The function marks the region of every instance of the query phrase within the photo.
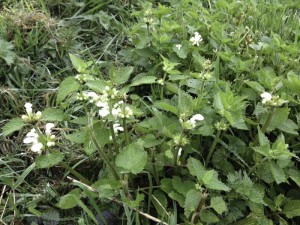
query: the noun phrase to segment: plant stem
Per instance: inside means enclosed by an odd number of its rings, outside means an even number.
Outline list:
[[[155,161],[155,149],[152,149],[151,152],[151,160],[153,171],[156,184],[159,185],[159,180],[156,168]]]
[[[93,134],[94,133],[90,132],[92,140],[101,156],[104,161],[110,169],[112,173],[116,180],[119,180],[120,179],[119,176],[114,167],[109,160],[109,159],[106,154],[101,148],[97,140]]]
[[[130,143],[128,132],[128,126],[127,128],[126,118],[124,118],[123,121],[124,134],[126,146],[127,145],[131,144]]]
[[[213,143],[210,148],[209,151],[208,155],[205,162],[205,166],[209,166],[208,165],[210,162],[211,157],[215,149],[217,143],[221,134],[221,130],[218,130],[218,131],[214,139]]]
[[[90,185],[93,183],[90,181],[81,174],[75,170],[66,163],[62,161],[58,164],[72,174],[77,178],[84,183],[88,185]]]
[[[113,126],[113,122],[111,122],[109,123],[110,129],[110,131],[113,142],[115,149],[116,153],[119,153],[119,147],[117,142],[116,137]]]
[[[178,146],[176,146],[175,152],[173,160],[173,165],[175,166],[177,165],[178,157],[179,149],[182,147],[181,144],[184,134],[183,130],[180,135],[179,142]]]
[[[261,130],[263,134],[264,133],[268,130],[267,129],[269,126],[273,118],[275,111],[275,109],[273,109],[269,114],[266,121]]]

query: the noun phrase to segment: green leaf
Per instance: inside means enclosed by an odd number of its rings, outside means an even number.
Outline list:
[[[88,81],[84,84],[87,85],[89,88],[90,89],[96,92],[102,92],[104,89],[106,85],[105,81],[101,80],[95,80],[91,81]]]
[[[61,197],[59,201],[56,205],[58,207],[62,209],[69,209],[73,208],[77,206],[77,199],[80,199],[80,189],[76,188],[78,189],[74,189],[67,194]]]
[[[144,150],[143,146],[137,143],[133,143],[125,147],[118,155],[116,159],[116,165],[134,174],[137,174],[143,170],[146,164],[147,158],[147,154]]]
[[[178,108],[170,104],[169,103],[167,100],[164,100],[160,101],[156,101],[154,104],[154,106],[158,108],[159,109],[167,111],[172,113],[176,115],[178,115]]]
[[[66,138],[72,142],[80,144],[84,143],[86,139],[86,131],[82,130],[78,132],[75,132],[71,134],[66,135]]]
[[[97,141],[100,146],[100,147],[104,147],[109,141],[110,131],[103,126],[103,123],[99,122],[98,122],[93,125],[93,131],[95,135]],[[87,129],[87,137],[89,137],[89,134]]]
[[[71,61],[73,66],[79,73],[83,73],[85,72],[87,67],[91,65],[90,64],[84,61],[80,58],[77,56],[73,54],[69,54],[70,58]]]
[[[154,76],[140,76],[142,77],[138,77],[138,79],[133,79],[130,85],[131,86],[137,86],[145,84],[151,84],[156,83],[156,77]]]
[[[19,176],[17,180],[14,184],[12,188],[15,189],[22,183],[23,183],[24,180],[31,171],[35,168],[36,164],[35,162],[33,163],[23,171],[21,175]]]
[[[175,190],[180,193],[184,195],[186,195],[188,191],[195,188],[195,184],[194,182],[189,180],[185,181],[180,178],[181,177],[175,176],[174,176],[172,180],[172,183]]]
[[[44,225],[57,225],[59,222],[60,218],[59,214],[56,210],[49,208],[51,209],[47,209],[44,213],[43,211],[42,218],[42,220]]]
[[[219,218],[212,212],[206,209],[202,210],[201,209],[200,216],[201,221],[208,223],[215,223],[219,221]]]
[[[218,214],[222,214],[223,212],[227,211],[227,207],[225,202],[222,197],[218,196],[219,197],[212,197],[211,200],[211,206]]]
[[[276,108],[273,116],[270,125],[268,127],[267,131],[272,131],[277,128],[281,126],[288,118],[290,111],[290,109],[288,108]],[[268,113],[264,113],[262,117],[261,122],[262,125],[265,124],[266,121],[269,114]]]
[[[190,115],[193,113],[193,97],[187,93],[181,90],[179,93],[178,100],[178,106],[180,113],[184,113],[189,116]]]
[[[153,194],[152,198],[151,199],[154,206],[159,215],[163,217],[167,215],[167,213],[168,213],[166,209],[167,209],[167,205],[168,203],[167,198],[164,193],[158,190],[156,190]]]
[[[64,156],[64,154],[58,151],[50,151],[45,155],[41,155],[36,158],[36,167],[39,168],[48,168],[53,166],[57,164],[63,160]]]
[[[80,86],[80,85],[76,80],[74,77],[66,77],[61,83],[58,90],[56,102],[57,102],[57,104],[61,103],[69,94],[73,92],[78,90]]]
[[[87,125],[88,123],[88,117],[86,116],[82,116],[84,117],[79,117],[70,121],[72,123],[78,124],[81,125]]]
[[[42,111],[42,118],[40,118],[44,121],[62,121],[64,120],[64,116],[65,116],[63,111],[59,109],[52,108],[48,108]]]
[[[129,67],[125,67],[121,68],[116,71],[115,80],[115,82],[119,85],[126,83],[129,79],[131,74],[132,74],[134,67],[130,66]]]
[[[279,167],[279,165],[272,161],[270,161],[269,164],[270,170],[277,184],[279,184],[286,181],[286,179],[283,169]]]
[[[261,130],[258,126],[258,135],[260,147],[261,146],[265,145],[269,146],[270,149],[270,142],[266,136],[262,131],[261,133]]]
[[[12,119],[7,123],[5,125],[2,129],[3,131],[3,135],[6,136],[10,135],[12,133],[21,129],[26,125],[21,118],[15,118],[13,119]]]
[[[289,202],[284,206],[283,211],[284,214],[285,212],[286,216],[286,217],[291,218],[298,216],[300,216],[300,200],[293,200]]]
[[[214,170],[208,170],[210,171],[206,171],[202,179],[206,187],[211,189],[216,190],[230,191],[230,188],[219,180],[218,179],[218,175],[216,171]]]
[[[254,81],[245,81],[245,83],[253,89],[257,91],[258,92],[264,92],[265,90],[258,82]]]
[[[205,173],[205,169],[202,163],[198,160],[193,158],[189,158],[188,160],[187,167],[189,170],[191,174],[191,175],[196,176],[198,180],[202,180],[202,176],[203,177]]]
[[[194,189],[192,189],[187,192],[184,205],[184,215],[188,218],[190,217],[191,213],[193,213],[197,208],[200,202],[201,198],[201,193],[198,191]]]
[[[0,58],[2,58],[6,63],[6,64],[10,66],[11,64],[15,62],[16,56],[15,52],[12,51],[14,47],[11,43],[4,40],[0,39],[0,47],[1,45],[0,52]]]

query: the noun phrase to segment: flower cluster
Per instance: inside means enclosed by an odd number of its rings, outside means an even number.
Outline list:
[[[202,37],[198,32],[194,32],[194,36],[190,38],[190,42],[194,45],[200,46],[198,45],[203,41]]]
[[[129,118],[133,115],[133,111],[129,107],[125,105],[124,101],[119,101],[119,102],[115,104],[112,110],[112,115],[116,118],[120,118],[124,119],[125,118]]]
[[[40,111],[39,111],[35,113],[33,113],[32,106],[32,104],[30,103],[26,103],[24,106],[27,113],[27,115],[22,115],[21,118],[26,122],[32,122],[37,120],[41,118],[42,114]]]
[[[183,127],[188,130],[194,129],[196,126],[198,121],[200,121],[204,120],[204,119],[203,115],[199,114],[196,114],[193,116],[188,120],[184,121],[183,116],[181,116],[181,118],[179,120]]]
[[[87,75],[85,74],[77,74],[75,77],[75,79],[81,83],[84,83],[86,81],[87,77]]]
[[[279,96],[274,96],[271,94],[267,92],[264,92],[260,95],[262,99],[262,104],[273,106],[277,106],[278,107],[284,104],[285,103],[289,102],[285,100],[280,98]]]
[[[52,131],[51,131],[54,126],[54,124],[52,123],[47,123],[45,126],[45,131],[44,135],[39,129],[38,132],[34,129],[31,129],[31,131],[27,133],[25,139],[24,137],[23,143],[28,144],[32,144],[30,149],[34,152],[41,154],[42,152],[42,150],[45,146],[50,147],[55,145],[54,139],[55,141],[55,135],[52,134]]]

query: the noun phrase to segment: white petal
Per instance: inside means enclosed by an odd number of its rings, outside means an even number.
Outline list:
[[[199,114],[195,114],[190,120],[195,121],[200,121],[204,120],[204,119],[203,115]]]
[[[103,108],[99,110],[99,115],[102,117],[104,117],[110,114],[110,112],[108,108]]]
[[[41,149],[43,148],[43,144],[38,142],[34,144],[33,144],[31,148],[32,151],[34,152],[41,153]]]
[[[25,139],[24,137],[23,143],[27,144],[34,143],[38,140],[37,139],[33,137],[26,137]]]
[[[267,92],[263,92],[260,96],[266,101],[270,101],[272,99],[272,95],[271,94]]]

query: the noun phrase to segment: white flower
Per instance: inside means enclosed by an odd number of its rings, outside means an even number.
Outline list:
[[[272,95],[271,94],[267,92],[264,92],[260,95],[262,99],[262,104],[264,104],[270,101],[271,101],[272,97]]]
[[[35,130],[36,129],[32,129],[31,131],[27,133],[26,137],[24,138],[23,143],[28,144],[32,144],[31,149],[32,151],[37,153],[40,154],[41,152],[42,147],[43,149],[43,144],[38,141],[38,135]]]
[[[100,109],[99,112],[100,117],[104,117],[110,114],[109,107],[104,107]]]
[[[200,42],[204,41],[203,40],[202,37],[198,32],[194,32],[194,36],[190,38],[190,43],[191,41],[193,45],[195,45],[199,46]]]
[[[37,113],[33,113],[32,106],[32,104],[30,103],[25,103],[25,105],[24,105],[27,115],[23,115],[21,116],[22,120],[24,120],[26,122],[30,122],[40,119],[42,115],[42,114],[39,110]]]
[[[33,144],[31,148],[32,151],[37,153],[40,154],[41,154],[42,151],[41,151],[43,147],[43,144],[38,142],[37,142]]]
[[[35,113],[37,119],[41,118],[42,115],[41,111],[39,111]]]
[[[181,44],[176,44],[175,48],[176,47],[180,52],[180,50],[182,46]]]
[[[30,103],[26,103],[24,106],[28,115],[31,115],[32,113],[32,104]]]
[[[178,156],[177,154],[178,159],[179,159],[182,153],[182,148],[180,147],[178,151]]]
[[[192,128],[195,128],[196,126],[197,121],[201,121],[205,119],[204,118],[201,114],[195,114],[194,116],[189,119],[190,124],[191,122]]]
[[[38,141],[38,135],[35,130],[36,129],[31,129],[31,131],[27,133],[25,139],[24,137],[23,143],[27,144],[34,143]]]
[[[113,129],[115,134],[118,134],[119,131],[122,132],[124,131],[124,128],[122,126],[121,127],[119,123],[115,123],[114,125],[113,123]]]
[[[51,135],[51,130],[55,125],[52,123],[47,123],[45,126],[45,134],[50,135]]]

